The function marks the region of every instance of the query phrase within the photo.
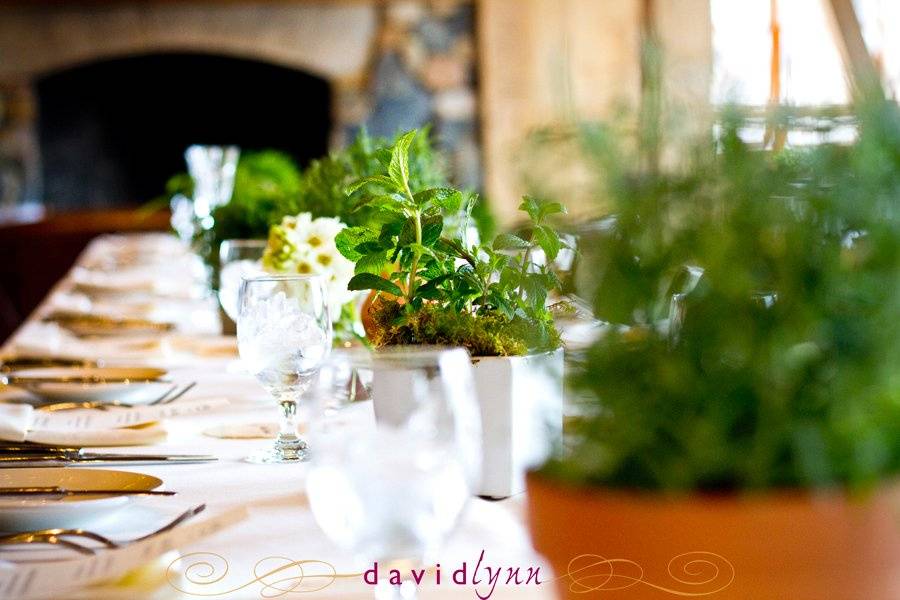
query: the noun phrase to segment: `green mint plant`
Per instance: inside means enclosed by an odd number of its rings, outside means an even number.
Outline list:
[[[607,187],[595,193],[612,199],[616,223],[587,268],[599,278],[592,306],[597,317],[616,324],[572,362],[570,386],[583,399],[581,417],[570,430],[570,441],[544,468],[545,474],[573,484],[684,493],[809,488],[861,490],[895,479],[900,470],[900,187],[900,111],[894,103],[879,101],[856,107],[859,137],[853,144],[769,152],[746,145],[738,134],[744,122],[739,115],[727,116],[716,144],[706,141],[686,153],[683,167],[650,173],[630,167],[638,163],[600,127],[583,130],[588,157],[595,161]],[[680,295],[678,315],[659,310],[674,304],[671,292],[686,265],[704,269],[698,283]]]
[[[464,345],[474,354],[505,355],[558,347],[559,337],[546,304],[549,291],[560,285],[549,265],[563,246],[547,218],[566,211],[560,203],[542,203],[526,197],[520,207],[530,218],[530,232],[525,238],[510,233],[497,236],[491,245],[467,246],[460,237],[444,232],[444,216],[462,211],[467,219],[478,197],[449,187],[418,187],[410,180],[410,148],[419,132],[414,130],[401,135],[385,157],[383,172],[357,180],[346,191],[357,198],[356,209],[375,211],[369,224],[345,229],[336,238],[337,249],[355,264],[355,274],[347,286],[352,290],[373,290],[391,295],[373,307],[373,317],[379,330],[373,335],[375,345],[434,343]],[[539,248],[545,259],[541,264],[535,260]]]

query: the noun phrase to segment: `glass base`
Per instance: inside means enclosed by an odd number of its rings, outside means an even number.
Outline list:
[[[295,463],[304,462],[309,460],[309,451],[306,442],[298,438],[286,440],[278,439],[272,447],[253,454],[244,459],[248,462],[258,464],[287,463]]]

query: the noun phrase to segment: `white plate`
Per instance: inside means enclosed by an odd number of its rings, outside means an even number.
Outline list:
[[[85,527],[93,522],[98,522],[118,511],[134,499],[130,496],[97,496],[84,495],[60,498],[46,497],[35,498],[11,497],[0,497],[0,531],[12,532],[51,528],[62,528]],[[158,488],[162,483],[160,479],[146,474],[102,469],[41,467],[37,468],[0,468],[0,487],[33,487],[58,486],[70,489],[122,489],[148,491]]]
[[[158,400],[173,384],[160,378],[166,374],[165,370],[148,368],[84,367],[52,367],[17,370],[10,374],[10,384],[20,387],[49,400],[56,402],[102,402],[109,403],[118,402],[130,404],[145,404]]]

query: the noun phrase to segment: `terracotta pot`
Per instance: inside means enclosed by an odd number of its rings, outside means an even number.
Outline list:
[[[534,547],[548,559],[556,574],[556,585],[562,598],[647,599],[683,597],[754,600],[821,600],[828,599],[891,600],[900,598],[900,487],[891,485],[863,498],[850,498],[838,492],[811,494],[784,492],[755,496],[694,496],[683,498],[665,498],[656,495],[563,486],[533,473],[528,476],[528,515]]]
[[[366,297],[360,309],[360,315],[364,330],[367,336],[371,339],[375,330],[375,323],[371,315],[372,309],[380,302],[384,300],[396,301],[401,304],[405,304],[405,299],[393,295],[386,292],[380,292],[376,290],[372,290]]]

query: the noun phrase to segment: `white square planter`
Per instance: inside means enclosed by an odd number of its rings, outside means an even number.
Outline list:
[[[524,474],[529,468],[539,465],[562,435],[563,415],[563,349],[550,352],[519,357],[473,357],[475,380],[481,412],[482,445],[481,484],[476,495],[496,498],[507,497],[525,490]]]
[[[477,459],[480,451],[480,484],[473,490],[476,495],[494,498],[503,498],[525,491],[525,474],[528,469],[542,463],[562,434],[563,412],[563,349],[550,352],[518,357],[472,357],[474,381],[480,412],[480,450],[476,430],[463,452],[472,452],[472,458]],[[412,371],[381,369],[374,371],[372,393],[376,421],[390,423],[401,423],[413,408],[415,395],[409,392],[418,384]]]

